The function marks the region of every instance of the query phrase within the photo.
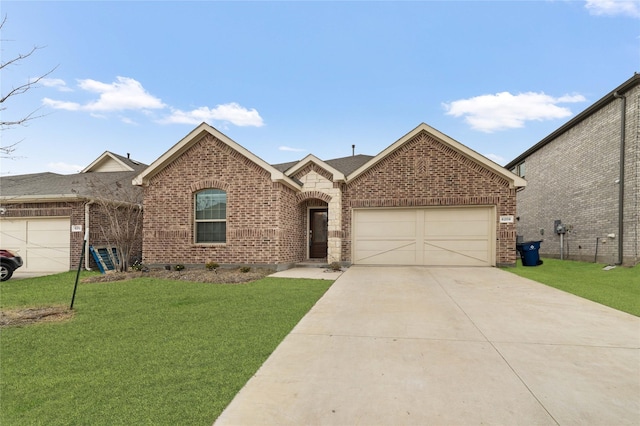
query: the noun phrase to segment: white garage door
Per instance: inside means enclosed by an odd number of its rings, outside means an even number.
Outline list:
[[[20,271],[31,272],[57,272],[68,271],[70,267],[70,218],[3,218],[0,222],[0,232],[1,240],[0,245],[5,249],[16,250],[23,259],[24,264]]]
[[[493,207],[446,207],[448,208],[392,209],[354,209],[353,241],[354,245],[354,264],[391,265],[462,266],[495,266],[495,213]]]

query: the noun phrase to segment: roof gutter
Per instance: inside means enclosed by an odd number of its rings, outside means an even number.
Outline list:
[[[618,218],[618,260],[617,264],[620,265],[623,263],[623,256],[624,206],[625,161],[625,147],[626,125],[626,96],[619,94],[618,91],[613,93],[614,98],[621,99],[620,140],[619,179],[619,195]]]
[[[624,93],[640,83],[640,74],[635,73],[632,77],[589,107],[577,115],[573,118],[527,150],[503,167],[509,170],[524,160],[530,155],[549,143],[559,136],[590,116],[615,99],[615,93]]]

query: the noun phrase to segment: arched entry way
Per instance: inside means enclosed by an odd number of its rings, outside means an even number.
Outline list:
[[[308,254],[309,259],[327,259],[328,239],[328,208],[309,207],[308,213],[308,243],[309,247]]]
[[[305,247],[306,258],[312,260],[324,260],[328,259],[329,245],[329,225],[331,213],[329,204],[332,198],[327,194],[317,191],[309,191],[299,194],[298,201],[305,218]]]

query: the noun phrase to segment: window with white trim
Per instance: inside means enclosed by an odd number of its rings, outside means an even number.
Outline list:
[[[194,194],[195,212],[195,243],[226,243],[226,215],[227,195],[225,191],[217,189],[205,189]]]

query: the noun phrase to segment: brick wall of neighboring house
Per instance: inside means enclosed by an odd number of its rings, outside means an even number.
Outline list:
[[[151,264],[173,264],[178,263],[202,265],[211,260],[222,264],[274,264],[280,262],[281,253],[296,242],[292,239],[282,238],[293,233],[295,215],[279,215],[280,206],[291,205],[294,196],[291,191],[279,183],[273,183],[268,172],[211,135],[207,135],[194,144],[178,158],[152,178],[144,190],[143,262]],[[195,244],[194,193],[207,188],[221,189],[227,192],[227,241],[223,244]]]
[[[560,220],[572,229],[563,238],[565,246],[564,258],[594,262],[597,247],[599,263],[616,263],[618,258],[618,227],[620,136],[621,118],[621,99],[615,99],[527,157],[525,163],[527,186],[517,193],[518,234],[526,240],[543,240],[540,251],[543,256],[560,258],[560,236],[554,232],[554,220]],[[639,263],[639,239],[640,155],[639,142],[640,86],[636,86],[625,94],[627,98],[625,158],[624,255],[624,262],[630,264]]]
[[[5,217],[10,218],[70,218],[70,226],[79,225],[82,227],[82,232],[72,232],[69,228],[69,241],[70,245],[69,264],[69,269],[73,270],[77,269],[81,254],[86,226],[85,221],[85,201],[68,202],[32,203],[24,203],[6,204],[7,210]],[[94,246],[105,245],[107,242],[100,228],[100,224],[107,223],[104,215],[99,212],[93,204],[90,209],[90,221],[89,244]],[[90,260],[90,267],[97,270],[97,265],[89,253],[86,253]],[[137,256],[141,256],[141,239],[139,239],[137,247],[134,251]]]
[[[515,189],[511,189],[507,181],[488,169],[470,160],[431,137],[425,132],[421,132],[369,170],[344,186],[342,219],[343,239],[343,259],[351,260],[351,227],[352,209],[360,207],[393,207],[489,205],[496,207],[496,264],[501,265],[515,265],[517,253],[515,249],[515,224],[500,224],[498,219],[499,215],[513,215],[515,211]]]

